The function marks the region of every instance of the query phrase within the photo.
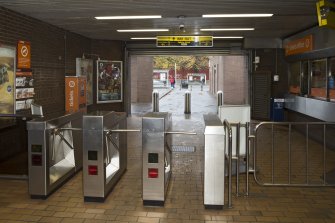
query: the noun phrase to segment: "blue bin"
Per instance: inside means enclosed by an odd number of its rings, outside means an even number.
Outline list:
[[[270,117],[272,121],[284,121],[284,101],[286,101],[282,98],[271,98],[271,102]]]

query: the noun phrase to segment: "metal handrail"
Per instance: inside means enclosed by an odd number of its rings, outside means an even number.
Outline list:
[[[271,154],[272,152],[271,159],[271,183],[264,183],[260,181],[257,177],[256,171],[254,171],[254,178],[257,184],[264,186],[280,186],[303,187],[318,187],[322,186],[324,187],[331,186],[335,186],[334,184],[326,184],[326,144],[327,146],[326,137],[326,126],[333,125],[335,126],[335,122],[262,122],[255,126],[255,136],[249,136],[249,139],[253,138],[255,139],[253,143],[254,152],[253,156],[254,160],[254,170],[256,170],[257,162],[257,142],[258,134],[259,130],[262,126],[271,125]],[[309,158],[309,127],[312,125],[316,125],[323,126],[323,184],[317,184],[309,183],[309,170],[308,172],[309,161],[308,156]],[[292,183],[291,178],[291,173],[292,169],[291,162],[292,162],[291,151],[292,149],[291,144],[292,126],[296,126],[299,125],[305,125],[306,127],[305,141],[306,155],[306,170],[305,177],[306,183]],[[274,126],[288,126],[288,183],[275,183],[274,178]]]
[[[227,133],[225,137],[228,135],[228,208],[232,208],[232,129],[230,123],[225,119],[223,123],[226,134]]]
[[[244,127],[246,132],[246,154],[244,158],[245,158],[246,162],[246,174],[245,189],[246,191],[244,195],[247,196],[249,195],[249,177],[248,173],[253,172],[251,171],[250,170],[250,163],[249,161],[250,157],[250,153],[249,155],[250,149],[249,144],[250,136],[249,131],[250,125],[249,121],[244,124],[239,122],[237,123],[229,123],[231,128],[232,127],[236,127],[236,155],[231,157],[233,158],[231,159],[236,160],[236,196],[240,196],[239,188],[240,180],[240,175],[239,177],[240,169],[240,161],[241,157],[240,152],[240,145],[241,127]]]

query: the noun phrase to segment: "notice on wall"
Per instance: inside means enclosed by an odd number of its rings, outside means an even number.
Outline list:
[[[122,84],[122,61],[114,61],[102,60],[98,60],[97,63],[97,103],[105,103],[122,102],[122,91],[123,93]]]
[[[80,77],[82,76],[86,77],[86,81],[87,105],[89,105],[93,104],[93,61],[92,59],[88,59],[76,58],[76,76]]]
[[[19,41],[17,45],[17,68],[20,69],[30,69],[31,67],[31,51],[30,42],[24,41]]]
[[[15,63],[16,49],[13,47],[6,46],[0,45],[0,114],[15,114],[15,94],[16,96],[15,87]]]

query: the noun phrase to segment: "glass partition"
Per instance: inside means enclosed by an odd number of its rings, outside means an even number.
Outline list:
[[[328,79],[329,95],[330,100],[335,100],[335,88],[334,84],[335,74],[335,58],[331,58],[330,61],[330,73]]]
[[[289,84],[289,92],[293,94],[299,94],[301,93],[300,84],[300,62],[294,62],[296,63],[291,63],[289,66],[290,75]]]
[[[316,60],[312,61],[311,66],[311,83],[310,96],[323,99],[326,99],[327,97],[326,78],[327,80],[327,66],[326,59],[322,60]]]
[[[301,95],[306,96],[309,94],[309,87],[308,83],[309,75],[308,76],[309,72],[309,65],[308,61],[303,61],[301,64]]]

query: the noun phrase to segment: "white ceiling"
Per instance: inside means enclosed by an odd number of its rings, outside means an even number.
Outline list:
[[[195,35],[197,31],[199,35],[230,36],[258,37],[256,38],[282,38],[308,28],[317,24],[316,8],[315,6],[316,0],[213,0],[103,0],[0,0],[0,6],[7,8],[43,21],[90,38],[98,39],[117,40],[123,40],[128,41],[132,37],[139,37],[163,35]],[[201,14],[220,14],[223,13],[272,13],[275,15],[270,18],[202,18]],[[99,21],[93,18],[97,16],[126,15],[163,15],[162,19],[136,20],[117,20]],[[118,29],[134,29],[136,28],[167,28],[171,31],[162,33],[119,33],[115,31]],[[200,32],[200,28],[247,28],[254,27],[255,31],[206,32]],[[186,33],[180,32],[179,26],[182,22],[185,26]],[[182,15],[186,18],[177,18]]]

